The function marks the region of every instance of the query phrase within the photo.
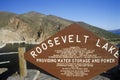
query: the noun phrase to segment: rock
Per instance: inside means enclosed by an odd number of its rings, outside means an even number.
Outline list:
[[[95,77],[90,80],[111,80],[109,78],[102,76],[99,75]]]
[[[49,75],[43,73],[39,73],[39,71],[37,70],[29,69],[27,75],[24,79],[25,80],[60,80],[58,79],[57,79]],[[14,74],[7,79],[8,80],[21,80],[20,75],[17,73]]]
[[[6,71],[7,71],[7,68],[0,68],[0,74],[1,74]]]

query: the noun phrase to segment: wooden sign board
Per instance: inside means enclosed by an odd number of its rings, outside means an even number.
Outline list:
[[[37,66],[51,74],[61,80],[88,80],[97,75],[103,72],[112,68],[118,64],[118,48],[108,42],[97,36],[91,32],[76,24],[72,24],[48,39],[43,42],[34,48],[29,51],[25,53],[25,59]]]

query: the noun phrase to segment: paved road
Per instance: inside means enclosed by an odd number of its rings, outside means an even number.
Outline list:
[[[18,58],[17,54],[12,53],[14,54],[11,53],[9,54],[10,53],[6,54],[8,53],[0,53],[0,68],[8,68],[8,70],[2,74],[0,76],[0,80],[7,80],[5,79],[14,73],[19,70]],[[14,65],[14,66],[13,67],[13,65]]]

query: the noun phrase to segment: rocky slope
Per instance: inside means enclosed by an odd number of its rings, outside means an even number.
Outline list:
[[[7,43],[16,42],[23,41],[31,43],[32,42],[41,42],[54,34],[63,29],[67,26],[73,23],[76,23],[73,21],[67,20],[56,16],[50,15],[46,15],[36,12],[30,12],[22,14],[18,14],[6,12],[0,12],[0,42],[9,42]],[[102,29],[96,27],[85,23],[83,22],[76,22],[80,25],[81,25],[87,29],[91,31],[101,37],[105,38],[106,39],[117,38],[120,36],[111,33]]]

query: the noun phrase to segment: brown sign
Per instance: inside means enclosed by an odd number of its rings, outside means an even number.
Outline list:
[[[43,42],[37,46],[26,53],[25,54],[25,59],[37,66],[44,70],[53,75],[61,80],[88,80],[97,75],[117,65],[118,61],[118,48],[117,48],[113,45],[97,36],[91,32],[76,24],[72,24],[48,39]]]

